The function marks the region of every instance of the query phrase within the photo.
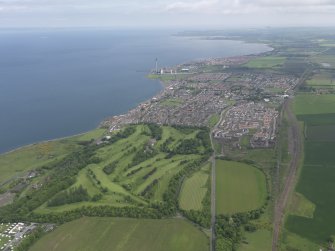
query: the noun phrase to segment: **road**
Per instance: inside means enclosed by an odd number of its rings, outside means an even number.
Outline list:
[[[284,111],[286,112],[289,123],[289,128],[291,137],[289,138],[291,146],[291,160],[289,164],[288,176],[287,176],[282,193],[280,194],[275,206],[274,219],[274,227],[272,245],[272,251],[278,251],[279,238],[284,216],[286,206],[287,206],[288,199],[294,188],[299,161],[300,156],[301,152],[301,136],[298,122],[290,107],[289,103],[292,101],[286,100],[283,107]]]
[[[220,115],[220,118],[218,122],[213,128],[210,133],[210,137],[212,149],[213,149],[213,154],[211,158],[212,165],[212,169],[211,174],[212,172],[211,179],[211,236],[210,247],[210,251],[215,251],[215,237],[216,239],[215,233],[216,213],[216,160],[215,162],[217,155],[216,157],[215,149],[213,141],[213,136],[212,132],[217,129],[221,122],[225,113],[225,110],[223,110]]]

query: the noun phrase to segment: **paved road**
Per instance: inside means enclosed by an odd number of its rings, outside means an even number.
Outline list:
[[[215,251],[215,240],[216,238],[215,233],[216,213],[216,162],[216,158],[215,147],[214,147],[212,131],[216,130],[221,123],[222,120],[225,112],[225,110],[223,110],[220,115],[220,118],[218,122],[211,131],[210,134],[211,145],[213,150],[213,154],[211,158],[212,165],[212,169],[211,174],[212,172],[211,179],[211,236],[210,247],[210,251]]]
[[[274,219],[274,228],[272,246],[272,251],[278,251],[278,243],[284,215],[288,200],[289,197],[294,188],[295,180],[298,167],[298,163],[301,151],[301,137],[299,129],[299,125],[291,109],[289,104],[289,100],[285,101],[283,109],[285,110],[288,117],[289,123],[290,125],[289,130],[291,130],[291,135],[292,135],[289,139],[292,145],[291,160],[289,166],[288,176],[286,179],[283,191],[280,195],[278,200],[276,201]]]

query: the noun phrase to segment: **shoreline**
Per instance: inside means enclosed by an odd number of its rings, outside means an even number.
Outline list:
[[[107,120],[109,118],[111,118],[121,116],[126,114],[130,111],[137,108],[139,106],[143,103],[148,101],[152,99],[158,95],[162,92],[168,87],[164,81],[158,78],[159,79],[151,79],[147,77],[150,73],[150,72],[145,75],[146,76],[148,80],[155,80],[162,86],[162,90],[161,90],[156,94],[150,98],[142,101],[127,111],[123,113],[104,118],[98,124],[98,126],[87,131],[72,135],[52,139],[37,141],[26,145],[20,146],[11,150],[1,153],[0,152],[0,157],[27,148],[32,147],[32,146],[45,143],[50,142],[67,139],[73,137],[84,135],[89,132],[93,130],[95,130],[101,128],[101,124]],[[264,54],[273,52],[275,49],[269,45],[267,44],[261,44],[266,45],[271,49],[268,51],[262,52],[249,54],[245,55],[226,57],[219,57],[215,59],[223,59],[240,57],[257,56],[261,56]],[[196,62],[196,60],[191,60],[193,61],[186,62],[189,63]],[[199,60],[201,61],[205,61],[209,59],[208,57],[207,59]],[[238,41],[245,42],[247,41],[240,40]],[[181,63],[180,65],[187,64],[185,63]],[[108,129],[105,130],[108,131]]]

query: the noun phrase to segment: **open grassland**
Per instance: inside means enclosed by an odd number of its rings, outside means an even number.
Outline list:
[[[29,251],[43,251],[47,250],[54,251],[80,251],[84,250],[101,251],[105,250],[130,251],[158,251],[209,251],[209,242],[205,234],[186,221],[178,219],[157,220],[108,218],[82,218],[66,224],[59,227],[54,231],[46,235],[33,246]]]
[[[216,160],[216,208],[217,214],[231,214],[239,212],[244,212],[261,207],[265,201],[267,195],[266,180],[265,175],[258,169],[252,166],[243,163],[230,161]]]
[[[283,230],[282,237],[282,241],[281,245],[279,249],[281,251],[293,250],[300,251],[311,251],[320,250],[320,245],[314,243],[307,239],[286,230]]]
[[[211,116],[210,117],[208,121],[209,126],[212,128],[218,123],[220,119],[220,115],[216,114],[214,114]]]
[[[208,163],[199,171],[195,173],[190,177],[185,180],[182,187],[180,196],[179,200],[180,208],[184,210],[202,210],[203,204],[202,206],[202,202],[208,190],[207,184],[209,177],[210,164]]]
[[[315,205],[307,199],[301,194],[297,193],[294,193],[292,199],[289,210],[290,212],[290,214],[294,215],[308,218],[312,218],[314,217]]]
[[[294,100],[294,106],[293,106],[295,114],[299,116],[300,115],[322,114],[329,113],[335,113],[335,95],[330,95],[332,94],[326,95],[305,94],[301,94],[301,95],[296,96]]]
[[[317,55],[312,58],[312,61],[319,64],[325,68],[334,68],[335,66],[335,55]]]
[[[0,184],[13,177],[22,175],[27,171],[41,167],[55,161],[59,160],[65,156],[69,153],[72,152],[81,147],[78,143],[95,139],[101,136],[105,131],[104,129],[97,129],[80,135],[57,140],[44,142],[35,144],[20,148],[14,151],[4,154],[0,155]]]
[[[246,240],[244,241],[238,249],[238,251],[261,251],[271,250],[272,241],[272,232],[268,230],[264,229],[261,229],[253,233],[246,232],[245,236]]]
[[[334,88],[335,86],[335,84],[333,80],[333,76],[330,74],[322,73],[324,74],[318,74],[314,76],[313,77],[313,78],[307,81],[307,85],[316,88],[320,87],[325,88]]]
[[[254,59],[245,64],[244,66],[251,68],[269,68],[278,67],[283,65],[286,59],[285,57],[269,56],[265,56],[267,57],[262,57]]]
[[[61,158],[66,155],[67,151],[72,151],[77,147],[73,144],[65,140],[55,141],[42,143],[24,147],[12,152],[0,155],[0,184],[5,181],[15,176],[19,176],[24,174],[24,172],[37,168],[56,160]]]
[[[163,100],[160,104],[164,106],[171,107],[178,107],[183,104],[183,101],[179,99],[171,98]]]

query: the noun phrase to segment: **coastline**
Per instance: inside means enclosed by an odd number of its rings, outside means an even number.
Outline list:
[[[111,116],[112,117],[107,117],[102,120],[98,123],[98,126],[87,131],[72,135],[56,138],[46,140],[38,141],[25,145],[20,146],[5,152],[1,153],[0,152],[0,157],[20,150],[34,146],[40,144],[57,141],[71,138],[84,135],[92,131],[103,127],[101,125],[109,119],[118,117],[126,115],[128,113],[133,110],[137,108],[143,103],[147,102],[152,99],[159,95],[163,92],[168,88],[168,86],[164,81],[164,80],[158,78],[156,79],[151,79],[147,76],[151,73],[150,72],[145,75],[146,76],[148,80],[155,80],[161,85],[162,89],[160,91],[150,98],[142,101],[131,108],[127,111],[123,113]],[[214,59],[224,59],[242,57],[257,56],[261,56],[267,53],[273,52],[275,49],[269,45],[267,44],[261,44],[267,46],[271,49],[270,50],[263,52],[249,54],[237,56],[225,57],[219,57]],[[184,64],[189,64],[194,63],[200,61],[198,60],[192,60],[190,61],[175,65],[172,67],[180,66]],[[207,58],[208,59],[204,59],[200,60],[201,61],[205,61],[209,59]],[[237,40],[245,43],[246,41],[241,40]],[[106,131],[108,130],[107,128]]]

